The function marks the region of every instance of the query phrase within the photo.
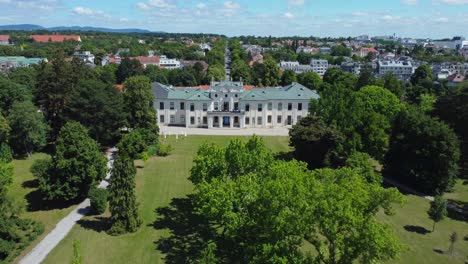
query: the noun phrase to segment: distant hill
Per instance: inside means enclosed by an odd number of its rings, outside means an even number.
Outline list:
[[[33,31],[37,30],[60,31],[96,31],[114,33],[166,33],[161,31],[151,31],[143,29],[130,28],[126,29],[116,29],[96,27],[67,26],[50,27],[48,28],[37,25],[27,24],[20,24],[18,25],[8,25],[0,26],[0,30],[14,30]]]

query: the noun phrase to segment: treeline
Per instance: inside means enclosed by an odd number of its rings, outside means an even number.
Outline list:
[[[30,169],[38,180],[40,197],[38,203],[45,208],[53,208],[54,204],[68,204],[77,202],[91,194],[95,198],[102,201],[102,190],[96,191],[96,186],[107,174],[106,160],[102,152],[102,148],[118,144],[120,156],[127,162],[145,156],[155,155],[158,151],[158,130],[150,79],[144,76],[128,77],[123,84],[123,92],[119,91],[114,84],[102,80],[103,73],[88,67],[76,59],[71,62],[65,61],[63,51],[58,51],[50,63],[44,63],[36,67],[14,69],[6,76],[0,75],[0,205],[2,209],[0,216],[0,261],[8,260],[12,258],[31,241],[42,232],[43,228],[41,224],[18,217],[24,208],[21,202],[11,200],[7,193],[13,174],[11,163],[13,157],[31,156],[35,151],[45,151],[52,156],[44,160],[37,160]],[[133,210],[114,196],[132,195],[129,189],[121,189],[132,186],[132,182],[113,190],[109,196],[112,207],[112,235],[134,230],[134,225],[128,224],[124,218],[115,216],[127,210]],[[130,172],[124,172],[123,177]]]
[[[373,78],[371,71],[363,71],[358,78],[338,69],[329,69],[318,88],[321,99],[312,101],[309,116],[304,118],[290,131],[291,145],[295,147],[295,157],[308,163],[310,168],[335,167],[345,166],[347,158],[362,152],[383,164],[383,176],[404,183],[421,192],[429,194],[440,194],[451,190],[459,173],[459,165],[466,163],[466,117],[462,116],[452,115],[454,110],[466,107],[466,101],[462,102],[468,87],[462,86],[456,89],[450,89],[443,84],[434,82],[431,70],[426,64],[418,68],[408,84],[401,82],[389,73],[381,79]],[[460,163],[460,144],[465,151]],[[453,104],[448,106],[448,102]]]

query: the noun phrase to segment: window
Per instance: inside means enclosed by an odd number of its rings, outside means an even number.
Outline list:
[[[276,110],[281,111],[282,111],[283,105],[282,103],[278,103],[278,109]]]
[[[263,105],[262,104],[258,104],[258,112],[262,112],[262,109]]]
[[[229,97],[228,96],[228,94],[225,94],[225,98]]]
[[[271,124],[272,122],[272,117],[273,116],[269,115],[267,117],[267,123]]]
[[[288,111],[291,111],[292,109],[292,103],[288,103]]]
[[[205,111],[206,112],[208,108],[208,107],[207,103],[203,103],[203,111]]]
[[[238,96],[238,94],[235,94],[236,99]]]
[[[201,117],[198,117],[197,120],[197,124],[201,124]]]
[[[236,102],[234,104],[234,111],[239,111],[239,104],[240,103]]]
[[[180,110],[185,110],[185,104],[186,103],[182,102],[180,104]]]
[[[190,121],[191,125],[194,125],[195,123],[195,117],[191,116],[193,117],[190,117]]]
[[[216,99],[218,96],[218,94],[215,94]]]
[[[282,122],[282,116],[277,116],[277,124],[281,124]]]
[[[170,102],[170,110],[174,110],[175,106],[174,107],[174,102]]]
[[[205,126],[208,122],[207,121],[207,117],[205,117],[207,116],[203,117],[203,123]]]
[[[258,125],[262,125],[262,117],[258,117],[257,119],[257,123]]]
[[[248,104],[245,105],[245,110],[246,112],[250,111],[250,105]]]
[[[185,115],[181,115],[180,117],[181,123],[185,124]]]
[[[190,111],[193,112],[195,111],[195,105],[196,104],[192,103],[190,105]]]
[[[245,124],[248,125],[250,124],[250,118],[249,117],[245,117]]]
[[[159,110],[160,108],[160,110],[164,110],[164,102],[160,102]]]
[[[272,103],[268,103],[268,111],[272,111]]]
[[[219,103],[218,102],[214,102],[214,110],[217,111],[219,110]]]
[[[170,124],[174,124],[175,122],[175,115],[170,115]]]
[[[165,116],[164,115],[160,115],[160,119],[159,117],[160,123],[164,123],[165,122],[164,118]]]
[[[302,111],[302,103],[298,103],[298,110],[301,111]]]

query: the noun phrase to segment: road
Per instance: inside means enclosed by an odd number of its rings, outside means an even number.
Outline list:
[[[49,233],[24,257],[18,262],[21,264],[37,264],[42,262],[46,257],[59,243],[70,231],[72,228],[80,219],[88,214],[90,210],[90,200],[87,198],[82,202],[70,213],[58,223],[54,229]],[[109,184],[108,181],[110,179],[111,175],[110,169],[113,167],[114,155],[117,151],[117,148],[113,148],[108,151],[106,155],[108,160],[107,166],[109,170],[107,174],[105,179],[99,184],[98,188],[107,188]]]
[[[228,44],[227,43],[225,50],[225,76],[226,80],[230,80],[231,72],[231,53],[228,47],[230,45]]]
[[[160,126],[160,133],[162,137],[172,136],[183,137],[190,135],[202,135],[225,136],[249,136],[253,135],[264,136],[289,136],[289,129],[285,127],[271,128],[247,128],[243,129],[239,128],[225,128],[227,129],[219,128],[212,128],[208,129],[204,128],[190,128],[180,127],[164,126]]]

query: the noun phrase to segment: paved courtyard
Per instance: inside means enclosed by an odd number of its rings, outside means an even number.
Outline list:
[[[209,129],[203,128],[190,128],[180,127],[160,126],[160,132],[161,136],[172,136],[176,135],[180,136],[191,135],[201,135],[240,136],[248,136],[252,135],[267,136],[288,136],[289,129],[285,127],[277,128],[246,128],[242,129],[238,128],[213,128]]]

